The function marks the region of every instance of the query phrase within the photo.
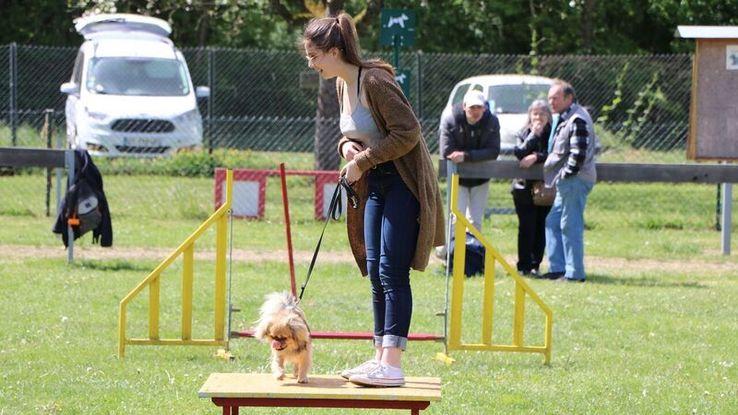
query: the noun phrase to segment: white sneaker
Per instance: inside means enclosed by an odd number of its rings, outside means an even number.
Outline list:
[[[351,376],[360,374],[364,374],[373,370],[380,363],[376,360],[369,360],[356,367],[342,371],[340,375],[344,378],[348,380]]]
[[[384,364],[379,364],[371,371],[367,373],[354,375],[349,378],[349,381],[356,384],[364,386],[391,387],[404,386],[404,375],[402,369]]]

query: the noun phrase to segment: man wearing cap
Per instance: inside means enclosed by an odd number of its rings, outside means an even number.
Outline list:
[[[471,90],[464,97],[462,102],[453,106],[451,113],[446,115],[442,120],[439,129],[439,141],[441,157],[456,163],[476,162],[497,159],[500,151],[500,126],[497,117],[490,111],[485,97],[481,91]],[[459,178],[459,186],[458,207],[476,228],[481,230],[484,211],[487,202],[489,187],[489,179]]]

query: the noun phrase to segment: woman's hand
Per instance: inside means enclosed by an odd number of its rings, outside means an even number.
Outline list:
[[[464,161],[464,154],[466,154],[462,151],[454,151],[448,155],[448,159],[455,163],[460,163]]]
[[[351,184],[352,184],[360,179],[362,175],[362,173],[360,169],[354,160],[351,160],[343,167],[340,173],[341,176],[345,176],[346,180]]]
[[[545,124],[541,122],[534,122],[531,126],[531,132],[536,136],[540,137],[544,130],[545,126]]]
[[[342,149],[343,157],[348,161],[352,161],[357,153],[363,151],[363,146],[359,143],[352,141],[350,141],[343,144]]]
[[[537,155],[535,154],[530,154],[525,157],[519,161],[519,166],[522,168],[528,168],[537,162]]]

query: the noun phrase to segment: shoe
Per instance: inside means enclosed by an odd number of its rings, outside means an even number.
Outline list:
[[[584,283],[586,279],[576,279],[568,278],[564,276],[562,276],[554,280],[554,282],[559,283]]]
[[[367,373],[354,375],[349,378],[349,381],[358,385],[364,386],[383,387],[398,387],[404,385],[404,375],[402,369],[379,363],[372,371]]]
[[[532,272],[531,270],[518,270],[518,272],[521,276],[526,277],[533,277]]]
[[[540,276],[540,279],[544,279],[555,280],[564,277],[565,273],[563,272],[549,272]]]
[[[539,269],[535,268],[530,270],[530,276],[533,278],[540,278],[541,275]]]
[[[369,360],[356,367],[349,369],[343,370],[340,374],[340,376],[348,380],[351,376],[360,374],[364,374],[373,370],[380,363],[376,360]]]

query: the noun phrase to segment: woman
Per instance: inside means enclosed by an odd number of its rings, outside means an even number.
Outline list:
[[[512,185],[512,193],[516,212],[519,220],[518,233],[518,256],[517,269],[521,275],[539,277],[539,268],[542,260],[545,247],[545,220],[552,206],[538,206],[533,203],[532,192],[534,180],[514,179]],[[542,100],[536,100],[528,107],[528,117],[525,127],[517,134],[517,143],[514,152],[521,168],[528,168],[537,163],[542,163],[546,160],[548,153],[548,142],[551,131],[551,124],[552,116],[546,102]]]
[[[338,144],[339,154],[348,162],[341,172],[358,193],[360,200],[359,209],[349,209],[347,220],[350,246],[362,274],[370,276],[374,319],[374,358],[357,367],[344,371],[341,375],[357,384],[372,386],[400,386],[405,383],[401,365],[402,352],[406,346],[412,311],[412,297],[409,278],[410,267],[422,272],[427,265],[431,248],[443,244],[444,222],[440,195],[429,152],[418,122],[408,101],[395,81],[393,67],[380,60],[362,60],[359,54],[356,30],[350,16],[342,12],[338,17],[312,19],[304,30],[303,43],[309,67],[315,70],[325,79],[337,78],[336,82],[340,111],[340,127],[343,135]]]

